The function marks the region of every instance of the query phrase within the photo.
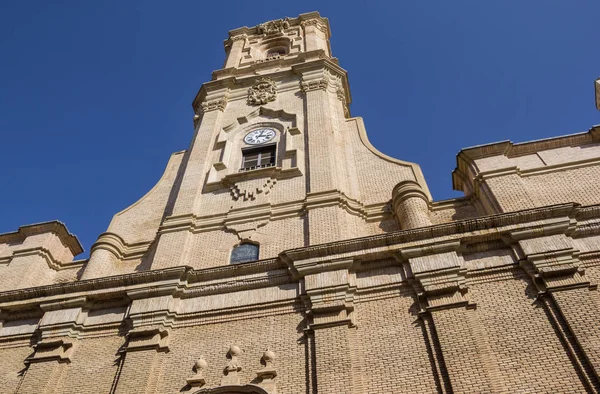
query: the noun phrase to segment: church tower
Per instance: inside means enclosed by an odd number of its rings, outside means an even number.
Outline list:
[[[382,155],[369,143],[361,118],[350,117],[348,77],[331,53],[329,23],[316,12],[233,30],[225,42],[225,64],[201,87],[194,100],[194,135],[188,149],[173,154],[161,179],[143,198],[117,214],[93,246],[89,260],[73,260],[83,250],[77,239],[58,221],[22,226],[15,232],[0,234],[0,391],[18,394],[49,393],[328,394],[573,392],[600,392],[600,292],[600,125],[582,133],[516,144],[508,141],[466,148],[459,153],[452,183],[465,197],[433,202],[418,166]]]
[[[163,177],[151,191],[137,202],[115,216],[106,233],[102,234],[94,246],[82,278],[87,279],[114,274],[187,265],[199,270],[247,261],[276,258],[283,250],[376,234],[430,223],[426,217],[430,196],[419,167],[415,164],[399,161],[377,151],[368,141],[362,119],[350,116],[351,97],[346,72],[332,55],[329,41],[330,31],[328,20],[313,12],[231,31],[225,43],[226,56],[223,68],[212,73],[212,79],[201,87],[193,102],[195,133],[188,150],[173,154]],[[391,191],[401,182],[404,195],[392,197]],[[396,209],[400,222],[394,219]]]

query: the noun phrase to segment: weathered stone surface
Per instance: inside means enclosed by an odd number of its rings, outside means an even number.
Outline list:
[[[331,56],[329,21],[315,12],[232,30],[226,43],[226,65],[204,84],[193,101],[195,137],[188,150],[174,153],[157,185],[133,205],[116,214],[105,233],[100,235],[87,261],[72,260],[82,251],[78,241],[59,221],[30,225],[0,236],[0,385],[10,393],[305,393],[425,393],[600,392],[600,298],[596,289],[600,274],[600,127],[584,133],[518,144],[504,142],[464,149],[458,155],[453,184],[466,197],[434,202],[418,165],[385,156],[369,143],[362,119],[349,117],[350,92],[346,73]],[[257,152],[252,168],[243,168],[243,150],[265,153],[258,144],[244,142],[247,133],[266,128],[274,131],[275,160],[262,166]],[[259,260],[230,264],[232,248],[249,243],[258,248]]]

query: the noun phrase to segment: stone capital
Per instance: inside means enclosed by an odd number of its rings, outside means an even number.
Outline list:
[[[354,312],[354,301],[356,294],[355,274],[349,270],[353,260],[347,260],[343,265],[339,263],[338,269],[326,271],[314,272],[305,275],[303,284],[305,293],[304,302],[307,309],[307,314],[311,321],[310,328],[313,329],[345,324],[352,326],[356,324]]]
[[[25,361],[26,364],[33,363],[55,361],[62,363],[63,362],[70,362],[72,354],[74,350],[74,343],[72,339],[66,338],[57,338],[53,339],[46,339],[39,342],[35,345],[35,353],[28,357]]]
[[[129,331],[128,335],[128,342],[125,351],[129,352],[134,351],[149,350],[164,351],[168,351],[168,344],[169,340],[168,335],[169,334],[168,330],[163,327],[143,327]]]
[[[544,293],[550,291],[563,290],[571,288],[589,287],[590,283],[585,276],[585,270],[579,259],[579,250],[574,248],[573,241],[568,235],[554,231],[538,232],[538,237],[533,237],[534,232],[528,230],[511,233],[510,238],[517,241],[511,245],[517,254],[521,256],[520,265],[531,278],[540,293]],[[552,230],[557,230],[556,225]]]

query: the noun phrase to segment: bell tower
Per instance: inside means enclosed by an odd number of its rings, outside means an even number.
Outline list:
[[[392,189],[401,182],[410,182],[426,211],[430,196],[419,167],[415,164],[396,160],[377,151],[368,141],[362,119],[349,116],[351,99],[346,71],[340,67],[329,46],[330,28],[328,20],[314,12],[230,31],[225,47],[226,56],[223,68],[213,72],[211,80],[203,84],[193,101],[195,135],[188,149],[173,155],[161,180],[146,196],[114,217],[107,232],[101,235],[94,247],[84,278],[149,269],[159,269],[185,265],[200,269],[256,260],[274,259],[284,250],[381,233],[400,229],[394,210],[397,201],[406,201],[395,196],[392,205]]]

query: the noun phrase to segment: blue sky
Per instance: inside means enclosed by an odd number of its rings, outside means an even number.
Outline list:
[[[600,75],[600,52],[597,47],[600,1],[300,1],[97,1],[4,1],[0,9],[0,166],[3,170],[0,197],[0,232],[14,231],[21,225],[56,219],[63,221],[79,238],[87,252],[99,234],[106,230],[113,214],[130,205],[149,190],[160,177],[171,152],[186,149],[193,135],[191,102],[201,84],[209,79],[212,71],[221,67],[224,59],[223,41],[230,29],[315,10],[330,19],[332,51],[349,74],[352,97],[351,115],[364,117],[371,143],[388,155],[420,164],[435,200],[461,196],[452,190],[450,175],[460,148],[509,139],[516,142],[586,131],[600,120],[594,105],[593,80]]]

